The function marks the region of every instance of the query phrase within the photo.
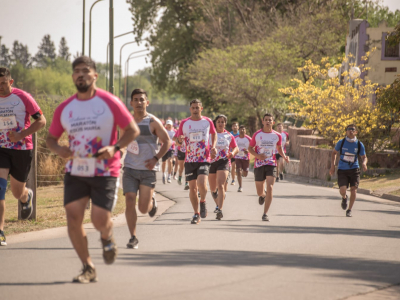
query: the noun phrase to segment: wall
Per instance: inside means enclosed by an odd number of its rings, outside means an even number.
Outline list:
[[[288,130],[290,143],[290,151],[289,155],[294,158],[299,158],[300,154],[300,145],[298,140],[298,136],[301,135],[311,135],[312,133],[312,129],[300,128],[295,127],[293,126],[289,126]]]
[[[311,178],[316,178],[324,180],[328,180],[331,163],[330,164],[332,149],[319,149],[314,146],[300,146],[300,159],[299,170],[298,175]],[[336,179],[336,172],[332,177],[332,179]]]

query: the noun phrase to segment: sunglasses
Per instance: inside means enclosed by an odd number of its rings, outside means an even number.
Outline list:
[[[355,131],[355,128],[347,128],[347,131]]]

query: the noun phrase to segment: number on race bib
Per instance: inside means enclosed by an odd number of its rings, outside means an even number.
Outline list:
[[[72,162],[72,166],[71,175],[82,177],[94,177],[95,175],[95,167],[96,159],[94,158],[74,158]]]
[[[0,117],[0,128],[1,130],[12,129],[17,127],[17,124],[15,116],[10,116],[6,117]]]
[[[350,163],[354,163],[355,161],[355,155],[347,152],[345,152],[343,159],[345,161]]]
[[[245,156],[245,155],[244,151],[239,151],[238,154],[238,156]]]
[[[202,132],[194,132],[190,133],[190,142],[200,142],[202,139]]]
[[[128,145],[127,150],[131,153],[137,155],[139,154],[139,147],[137,141],[134,141],[132,142]]]

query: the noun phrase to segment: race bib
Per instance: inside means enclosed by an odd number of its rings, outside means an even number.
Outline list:
[[[355,161],[356,156],[350,153],[346,152],[345,153],[343,159],[345,161],[350,163],[354,163]]]
[[[137,155],[139,154],[139,147],[137,142],[136,140],[132,142],[128,145],[127,150],[131,153]]]
[[[246,155],[244,151],[239,151],[238,154],[238,156],[245,156]]]
[[[259,150],[260,154],[262,154],[266,155],[267,159],[268,158],[272,157],[273,153],[273,150],[268,148],[260,148]]]
[[[15,116],[9,116],[5,117],[0,117],[0,128],[1,130],[12,129],[17,127],[17,124]]]
[[[75,176],[84,177],[94,177],[95,175],[95,167],[96,159],[94,158],[74,158],[72,162],[72,166],[71,175]]]
[[[190,133],[190,142],[196,142],[196,143],[201,141],[202,139],[202,132],[194,132]]]

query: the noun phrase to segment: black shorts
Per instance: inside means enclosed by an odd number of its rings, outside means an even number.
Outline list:
[[[339,187],[346,186],[346,188],[355,186],[357,188],[358,188],[360,180],[360,170],[361,169],[357,168],[356,169],[344,170],[338,170],[337,174],[338,176],[338,185]]]
[[[17,150],[4,148],[0,148],[0,168],[9,169],[9,174],[19,182],[26,182],[30,171],[32,158],[32,150]]]
[[[276,173],[275,166],[267,165],[262,166],[257,168],[254,168],[254,173],[255,181],[263,181],[265,180],[267,176],[271,176],[276,177]]]
[[[250,161],[248,160],[241,159],[237,159],[236,162],[236,168],[239,172],[241,168],[244,171],[249,171]]]
[[[172,157],[173,151],[174,150],[168,150],[166,154],[162,157],[162,162],[164,162],[168,159]]]
[[[179,150],[178,151],[178,155],[177,153],[178,160],[185,160],[185,152],[183,152]]]
[[[282,156],[278,153],[275,154],[276,160],[277,162]]]
[[[230,170],[229,161],[228,159],[221,159],[213,163],[211,163],[211,164],[209,172],[210,174],[214,174],[218,171],[228,171]]]
[[[231,158],[231,163],[233,163],[237,160],[235,158]]]
[[[185,162],[185,172],[186,182],[193,180],[197,180],[198,175],[209,175],[210,163],[206,162],[195,162],[189,163],[191,162]]]
[[[91,198],[93,204],[109,211],[112,211],[117,201],[118,196],[119,178],[107,176],[85,177],[74,176],[69,173],[66,173],[64,179],[64,206],[72,202],[88,196]]]

